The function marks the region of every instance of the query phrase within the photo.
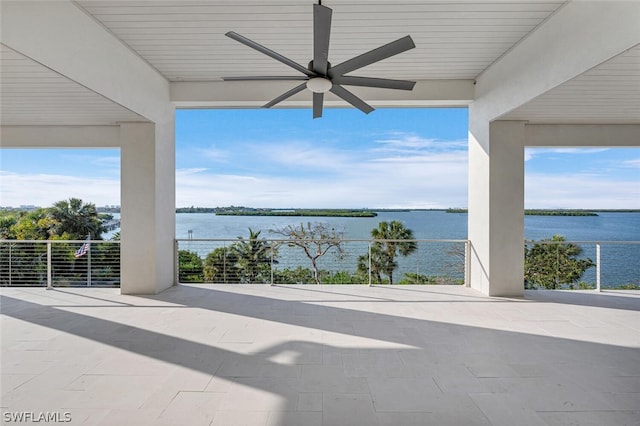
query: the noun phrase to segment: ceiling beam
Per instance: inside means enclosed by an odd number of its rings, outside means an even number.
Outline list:
[[[51,126],[11,126],[5,125],[0,127],[0,138],[2,142],[2,148],[120,148],[120,127],[116,125],[108,126],[61,126],[57,125]]]
[[[214,82],[171,82],[171,100],[177,108],[258,108],[290,89],[299,82],[274,81],[262,82],[255,81],[227,82],[218,81]],[[438,106],[455,107],[466,106],[473,100],[474,88],[472,80],[423,80],[418,82],[412,91],[380,89],[361,87],[348,88],[374,107],[429,107]],[[280,107],[311,107],[311,94],[305,91],[279,104]],[[327,94],[324,106],[333,107],[347,106],[347,104],[331,94]]]
[[[525,146],[530,147],[640,147],[640,125],[632,124],[526,124],[525,129]]]
[[[120,105],[152,121],[164,120],[171,111],[169,107],[169,83],[164,77],[82,9],[70,1],[1,1],[0,42],[8,47]]]
[[[494,120],[567,81],[625,51],[640,43],[640,1],[572,1],[563,6],[536,29],[490,66],[478,76],[475,94],[475,111],[481,112],[485,120]]]

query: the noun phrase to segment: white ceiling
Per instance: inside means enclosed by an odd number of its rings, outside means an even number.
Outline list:
[[[296,71],[224,36],[227,31],[233,30],[306,66],[312,56],[312,0],[236,1],[105,1],[79,0],[80,5],[170,80],[195,81],[217,80],[224,76],[245,75],[297,75]],[[364,69],[357,74],[375,77],[411,79],[472,79],[557,9],[564,1],[466,2],[420,1],[384,1],[325,0],[322,4],[333,9],[332,27],[329,60],[335,65],[352,57],[409,34],[414,40],[417,48]]]
[[[538,97],[501,118],[507,119],[549,123],[559,122],[566,123],[596,122],[611,123],[636,123],[640,121],[640,44],[625,52]]]
[[[5,46],[0,44],[0,103],[1,123],[12,125],[89,125],[109,124],[128,121],[146,121],[143,117],[80,85]]]
[[[110,1],[76,0],[77,5],[170,81],[217,81],[226,76],[277,75],[297,75],[295,71],[223,35],[232,29],[304,65],[312,58],[312,0],[118,0]],[[474,79],[563,5],[564,1],[542,0],[443,1],[438,0],[324,0],[322,4],[334,9],[329,59],[333,65],[410,33],[417,48],[357,71],[362,76],[423,80],[444,79]],[[128,121],[145,121],[142,117],[0,44],[1,123],[5,125],[48,124],[109,124]],[[533,100],[502,118],[548,122],[640,122],[640,47],[636,47]]]

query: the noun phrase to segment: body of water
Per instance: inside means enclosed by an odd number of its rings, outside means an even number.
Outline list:
[[[467,213],[447,213],[443,211],[411,211],[409,212],[380,212],[377,217],[369,218],[241,216],[217,216],[211,213],[184,213],[176,215],[176,239],[186,239],[190,236],[195,239],[234,239],[240,236],[247,238],[249,228],[262,231],[261,238],[279,238],[279,236],[268,233],[269,229],[317,221],[327,223],[344,233],[344,239],[369,239],[371,230],[381,221],[399,220],[408,228],[413,230],[415,239],[467,239]],[[640,213],[614,213],[602,212],[595,216],[525,216],[525,240],[536,240],[550,238],[554,235],[562,235],[569,241],[613,242],[618,241],[640,241]],[[632,245],[603,244],[601,248],[601,277],[603,286],[633,283],[640,284],[640,244]],[[594,243],[582,243],[583,256],[596,260],[596,247]],[[595,282],[595,268],[590,268],[583,277],[585,281]]]
[[[191,229],[193,238],[234,238],[248,235],[248,228],[263,231],[263,236],[269,238],[268,230],[287,225],[318,221],[331,224],[337,229],[344,230],[345,239],[369,239],[371,230],[381,221],[399,220],[408,228],[412,229],[416,239],[467,239],[467,213],[447,213],[443,211],[411,211],[409,212],[380,212],[377,217],[370,218],[306,217],[240,216],[219,216],[207,213],[184,213],[176,215],[176,238],[188,238]],[[640,213],[608,213],[604,212],[594,216],[525,216],[525,240],[537,240],[550,237],[557,234],[562,235],[572,241],[640,241]]]

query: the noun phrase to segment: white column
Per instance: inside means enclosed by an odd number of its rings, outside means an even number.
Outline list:
[[[160,124],[134,123],[122,124],[120,133],[121,155],[121,291],[124,294],[153,294],[163,291],[174,284],[174,262],[173,243],[175,232],[175,170],[174,121],[172,116]]]
[[[471,242],[470,259],[470,286],[486,294],[492,296],[522,296],[524,288],[523,280],[524,268],[524,156],[525,126],[524,122],[512,121],[497,121],[490,124],[474,114],[473,104],[470,110],[469,137],[469,202],[468,237]]]

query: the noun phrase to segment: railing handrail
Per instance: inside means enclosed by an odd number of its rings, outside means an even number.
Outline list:
[[[640,241],[626,241],[604,240],[573,240],[555,241],[546,239],[544,240],[525,240],[525,243],[550,244],[567,244],[571,243],[574,244],[620,244],[627,245],[640,244]]]
[[[467,243],[470,241],[466,239],[372,239],[374,238],[363,239],[337,238],[341,241],[348,242],[373,242],[377,241],[386,242],[436,242],[459,243]],[[247,241],[248,237],[241,240],[237,238],[176,238],[175,241],[180,242],[185,242],[194,241],[192,242],[228,241],[232,242]],[[259,238],[258,240],[266,241],[283,242],[297,241],[299,240],[293,239],[263,238]],[[309,239],[310,241],[317,240],[326,240],[330,238],[323,239],[318,238],[316,239]]]
[[[566,244],[570,243],[583,244],[640,244],[640,241],[630,240],[625,240],[621,241],[615,240],[573,240],[555,241],[546,239],[542,240],[525,239],[524,243],[559,244]],[[371,238],[367,239],[355,238],[340,238],[341,241],[348,242],[371,242],[375,241],[392,242],[436,242],[459,243],[467,243],[471,241],[467,239],[377,239]],[[180,242],[187,242],[192,241],[196,242],[219,241],[225,241],[236,242],[249,240],[243,237],[243,240],[236,238],[176,238],[175,241]],[[296,241],[295,239],[261,238],[258,240],[281,242]],[[7,240],[0,240],[1,242]]]
[[[74,240],[32,240],[4,239],[0,239],[0,244],[7,243],[51,243],[55,244],[72,243],[102,243],[119,244],[122,242],[119,240]]]

